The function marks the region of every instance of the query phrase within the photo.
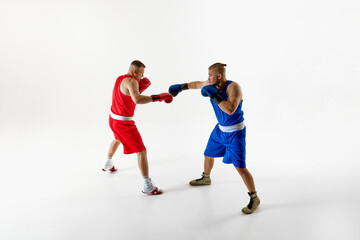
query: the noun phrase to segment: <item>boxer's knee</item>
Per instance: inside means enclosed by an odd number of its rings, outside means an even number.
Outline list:
[[[137,152],[137,155],[140,156],[146,156],[147,152],[146,149],[140,152]]]
[[[204,154],[205,160],[210,161],[214,161],[214,158],[213,157],[209,157],[205,155]]]

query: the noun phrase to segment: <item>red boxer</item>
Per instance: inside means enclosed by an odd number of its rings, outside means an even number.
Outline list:
[[[161,194],[163,191],[155,186],[148,175],[148,165],[146,149],[144,145],[140,134],[132,118],[137,104],[144,104],[152,102],[158,102],[172,103],[173,97],[168,93],[163,93],[156,95],[146,96],[140,94],[152,84],[149,79],[143,77],[145,66],[141,61],[136,60],[131,63],[128,73],[117,78],[113,91],[111,111],[109,118],[109,123],[110,127],[116,139],[111,144],[109,148],[108,157],[107,161],[103,170],[113,172],[117,170],[114,165],[112,159],[112,158],[121,142],[123,145],[124,154],[128,154],[137,153],[140,171],[144,179],[144,186],[142,190],[143,194],[156,195]]]

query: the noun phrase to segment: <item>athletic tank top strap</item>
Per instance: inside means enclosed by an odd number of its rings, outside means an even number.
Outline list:
[[[228,80],[226,84],[224,89],[223,90],[220,94],[223,98],[225,100],[229,99],[228,98],[227,94],[226,93],[228,87],[232,81],[230,80]]]

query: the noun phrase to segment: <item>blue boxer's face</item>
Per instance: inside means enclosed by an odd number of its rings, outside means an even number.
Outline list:
[[[211,68],[208,72],[209,75],[208,80],[211,86],[212,85],[217,85],[221,78],[221,74],[219,74],[215,71],[212,69]]]

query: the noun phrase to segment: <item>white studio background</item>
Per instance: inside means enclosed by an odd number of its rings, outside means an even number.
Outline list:
[[[360,209],[355,203],[360,200],[359,155],[360,87],[360,3],[356,1],[237,1],[233,0],[211,1],[145,1],[39,1],[0,0],[0,180],[1,192],[0,239],[72,239],[79,238],[84,230],[68,227],[62,218],[63,232],[59,233],[58,226],[52,226],[48,217],[62,216],[56,206],[62,202],[79,201],[89,194],[97,195],[85,181],[105,178],[100,170],[105,161],[108,147],[113,137],[107,123],[113,85],[118,76],[126,73],[130,62],[138,58],[147,66],[145,74],[153,84],[144,94],[148,95],[167,91],[171,84],[207,79],[207,67],[216,62],[227,63],[227,79],[237,81],[243,88],[245,117],[247,128],[247,164],[264,196],[268,195],[268,203],[263,200],[263,214],[271,213],[271,209],[284,198],[288,200],[287,204],[311,208],[315,204],[323,210],[306,219],[292,219],[292,223],[312,220],[317,223],[299,236],[315,239],[347,237],[355,240],[360,234],[354,223],[359,222]],[[203,163],[202,156],[207,140],[216,120],[208,99],[203,98],[199,91],[186,91],[175,98],[172,104],[156,103],[136,106],[135,120],[147,148],[151,171],[164,186],[169,179],[178,185],[200,175]],[[123,164],[135,173],[127,175],[135,184],[121,191],[138,197],[141,182],[135,155],[123,156],[121,146],[116,155],[116,162],[121,170]],[[218,160],[213,173],[217,179],[238,180],[236,172]],[[271,224],[279,220],[270,218],[263,222],[264,235],[250,235],[252,239],[282,238]],[[217,239],[225,233],[212,225],[214,233],[206,239]],[[110,200],[98,201],[98,208],[105,206]],[[101,239],[101,234],[92,232],[93,239]],[[176,216],[162,216],[166,219],[182,219]],[[174,236],[165,230],[164,239]],[[330,212],[321,207],[321,203],[329,206]],[[137,235],[123,232],[130,239]],[[83,222],[81,213],[76,219]],[[247,192],[243,185],[239,191]],[[203,236],[200,231],[193,236]],[[261,209],[256,217],[261,218]],[[252,231],[260,231],[256,226]]]

